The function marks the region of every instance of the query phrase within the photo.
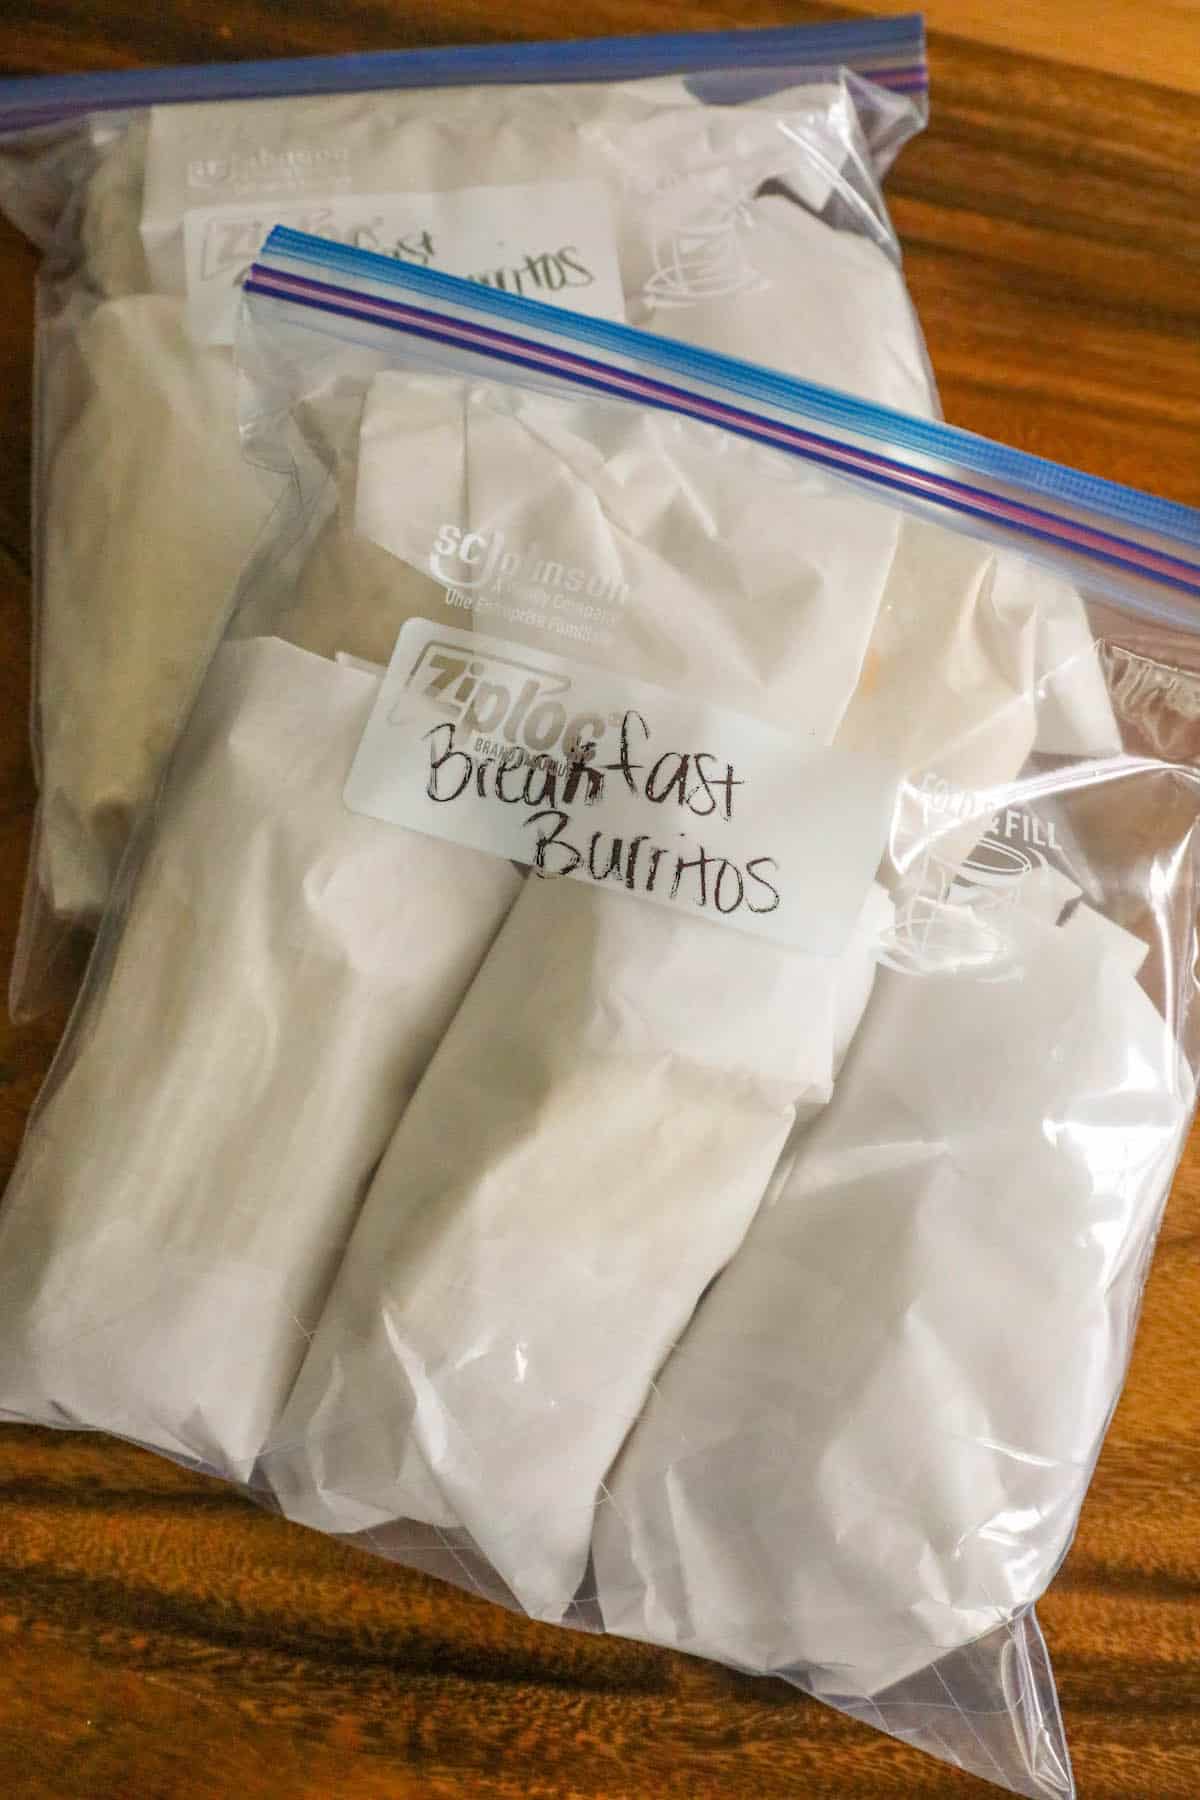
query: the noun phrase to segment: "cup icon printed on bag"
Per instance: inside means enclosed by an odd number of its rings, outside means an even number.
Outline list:
[[[746,252],[743,228],[743,208],[740,200],[711,196],[698,199],[694,192],[668,193],[661,202],[654,230],[654,269],[644,288],[645,298],[658,306],[682,306],[702,300],[731,297],[758,283],[760,279]]]
[[[982,838],[957,872],[954,883],[956,903],[985,911],[1017,904],[1021,885],[1040,863],[1041,857],[1024,846],[990,834]]]
[[[1029,882],[1036,882],[1046,869],[1045,849],[1060,850],[1053,824],[1046,825],[1023,807],[1007,807],[995,812],[985,797],[929,780],[918,796],[927,820],[922,849],[897,895],[894,922],[882,961],[903,973],[932,973],[949,968],[984,967],[1006,958],[1005,914],[1021,905]],[[939,849],[946,831],[973,819],[987,826],[966,858],[951,859]]]

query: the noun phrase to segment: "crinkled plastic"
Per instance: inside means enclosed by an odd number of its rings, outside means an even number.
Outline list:
[[[38,635],[34,735],[42,803],[9,1007],[26,1017],[72,980],[71,936],[94,931],[130,834],[222,621],[220,607],[278,497],[279,485],[238,458],[231,342],[238,279],[277,220],[754,358],[925,412],[936,408],[933,385],[877,181],[901,142],[923,123],[925,75],[919,20],[746,33],[604,41],[597,45],[529,46],[156,72],[0,84],[0,202],[47,250],[40,305],[36,515]]]
[[[118,882],[74,1019],[0,1211],[0,1407],[7,1417],[108,1429],[225,1476],[282,1513],[556,1623],[611,1630],[770,1675],[1034,1800],[1074,1793],[1036,1602],[1065,1554],[1127,1363],[1146,1264],[1194,1104],[1199,516],[933,424],[670,342],[281,230],[247,279],[241,345],[246,451],[289,482]]]

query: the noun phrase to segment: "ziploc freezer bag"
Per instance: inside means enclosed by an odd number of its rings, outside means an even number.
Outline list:
[[[232,337],[240,280],[271,225],[280,221],[493,285],[783,366],[921,411],[934,408],[933,387],[877,180],[925,115],[925,67],[919,19],[822,26],[145,71],[0,84],[0,202],[47,250],[41,283],[35,521],[38,638],[34,731],[42,807],[10,1005],[29,1014],[70,977],[72,930],[94,930],[138,807],[150,789],[220,624],[220,608],[279,491],[237,459]]]
[[[559,1623],[602,1627],[775,1676],[1029,1796],[1070,1794],[1069,1763],[1033,1606],[1064,1554],[1124,1371],[1146,1262],[1193,1105],[1197,669],[1187,632],[1200,561],[1196,515],[934,424],[681,345],[283,229],[247,278],[241,341],[246,453],[286,478],[287,502],[241,581],[223,638],[123,872],[76,1016],[0,1214],[0,1404],[9,1416],[111,1429],[223,1473],[281,1512]],[[229,1020],[231,1056],[204,1029],[201,987]]]

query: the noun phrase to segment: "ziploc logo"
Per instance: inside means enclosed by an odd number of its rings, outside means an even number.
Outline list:
[[[483,737],[524,750],[534,757],[574,756],[582,745],[599,741],[613,719],[587,708],[573,709],[571,674],[544,668],[536,662],[488,653],[473,653],[449,641],[433,640],[422,647],[404,683],[405,690],[418,692],[465,736]]]

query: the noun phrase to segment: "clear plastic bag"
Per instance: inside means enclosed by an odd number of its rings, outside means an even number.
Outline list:
[[[556,1623],[616,1631],[771,1675],[1026,1796],[1071,1795],[1068,1757],[1034,1607],[1066,1550],[1126,1365],[1146,1264],[1194,1103],[1200,517],[952,430],[689,348],[280,230],[246,281],[242,357],[247,452],[289,480],[105,918],[83,996],[0,1211],[0,1408],[7,1417],[110,1430],[227,1477],[282,1513]]]
[[[73,979],[72,937],[94,930],[130,832],[220,624],[220,607],[279,493],[270,479],[252,480],[237,455],[231,342],[240,276],[276,221],[772,363],[922,411],[936,408],[933,386],[877,181],[898,147],[925,119],[925,69],[919,19],[833,26],[247,64],[0,84],[0,202],[46,251],[40,294],[35,517],[38,635],[33,739],[42,802],[9,1008],[28,1017]]]

